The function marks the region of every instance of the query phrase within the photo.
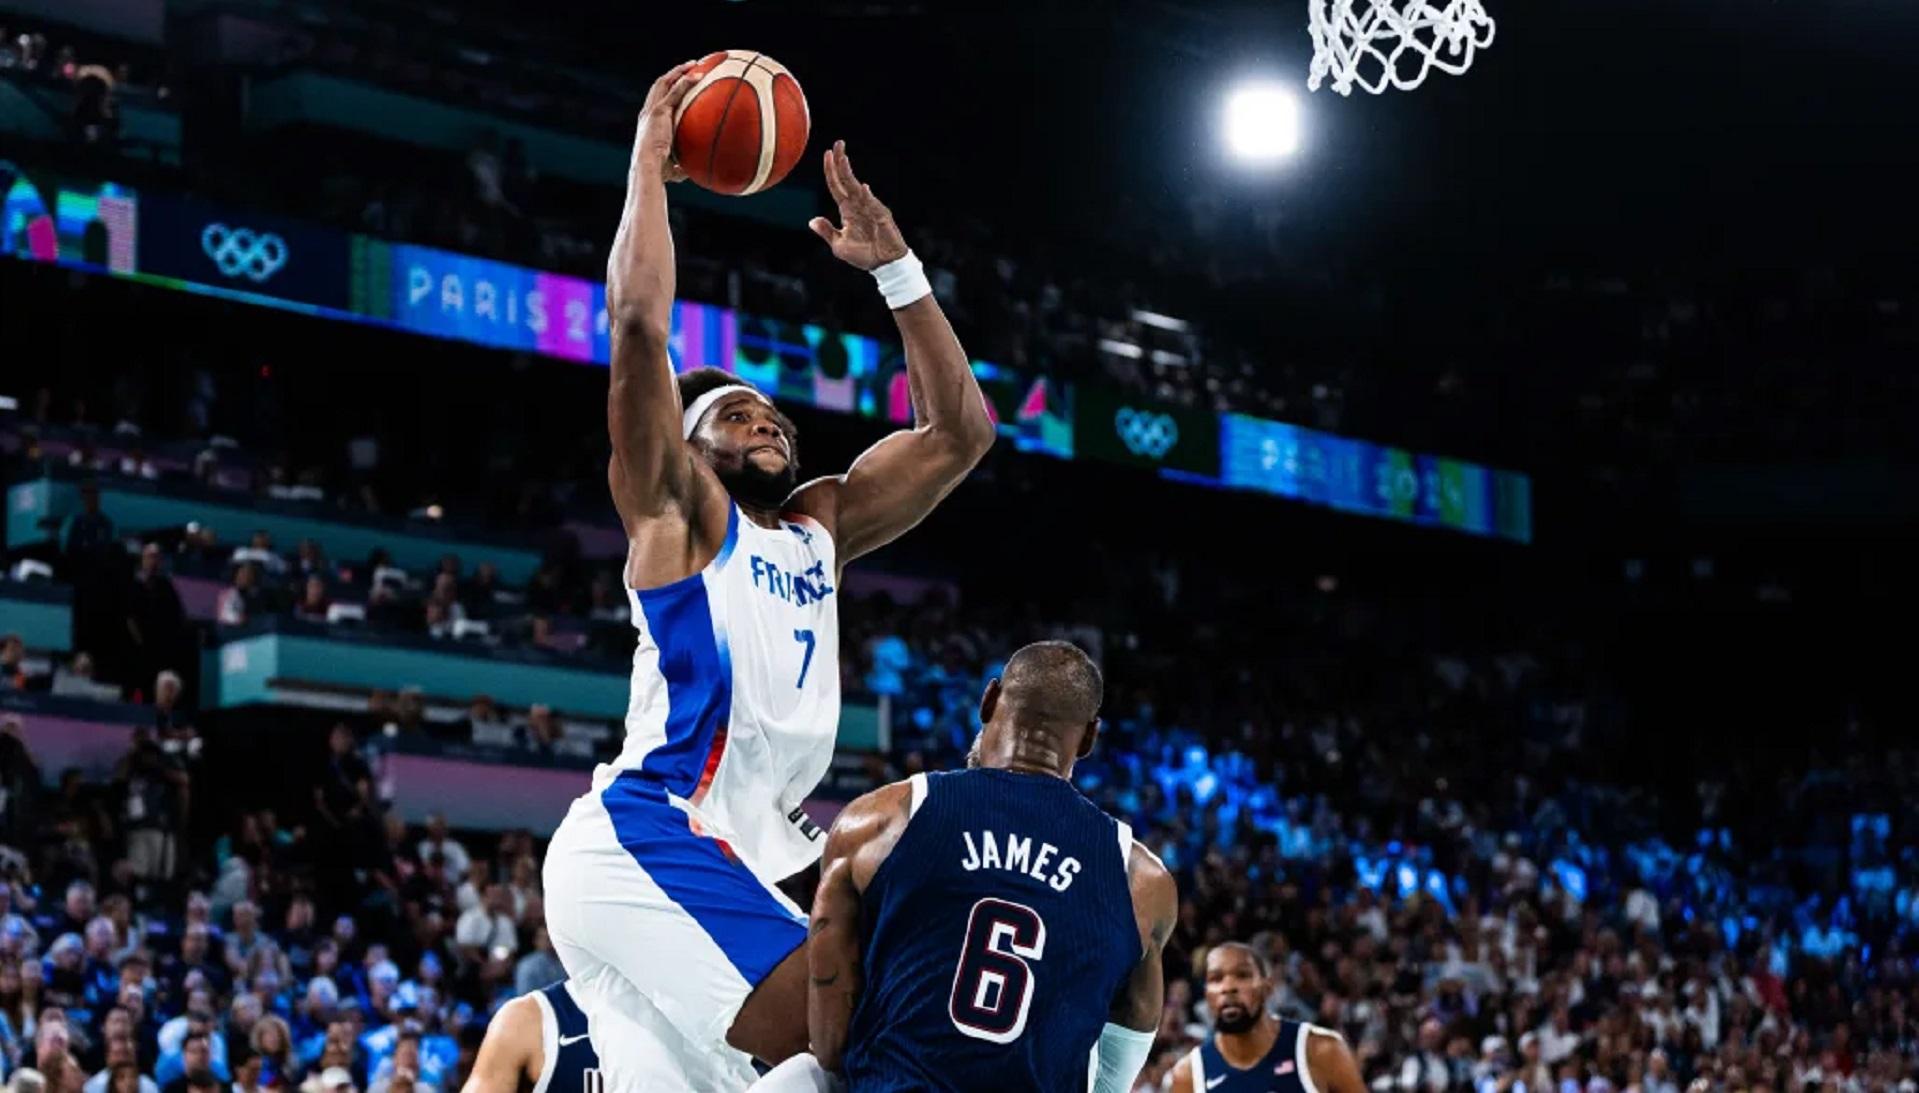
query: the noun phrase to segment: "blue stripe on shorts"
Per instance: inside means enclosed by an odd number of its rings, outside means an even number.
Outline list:
[[[756,986],[805,940],[805,922],[779,901],[746,866],[726,853],[715,840],[694,834],[687,814],[669,804],[660,785],[641,773],[629,771],[616,778],[600,795],[620,843],[666,895],[693,918],[722,951],[749,986]]]

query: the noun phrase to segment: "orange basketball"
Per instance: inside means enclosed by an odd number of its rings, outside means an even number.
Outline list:
[[[728,196],[751,194],[777,184],[793,168],[804,151],[810,131],[809,107],[797,82],[783,66],[757,51],[731,50],[708,54],[691,71],[699,79],[679,106],[674,137],[674,159],[697,185]]]

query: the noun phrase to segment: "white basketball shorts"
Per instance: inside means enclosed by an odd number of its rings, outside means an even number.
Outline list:
[[[726,1044],[726,1035],[749,993],[805,940],[805,918],[794,904],[748,869],[718,840],[695,833],[688,815],[672,805],[658,783],[638,772],[627,772],[600,791],[577,798],[551,841],[544,866],[544,899],[548,931],[588,1020],[609,1090],[737,1093],[756,1079],[749,1057]]]

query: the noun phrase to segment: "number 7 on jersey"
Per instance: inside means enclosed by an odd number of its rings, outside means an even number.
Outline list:
[[[793,632],[795,640],[804,644],[805,648],[801,670],[795,688],[803,688],[805,681],[815,649],[816,641],[814,631],[810,629],[798,629]]]

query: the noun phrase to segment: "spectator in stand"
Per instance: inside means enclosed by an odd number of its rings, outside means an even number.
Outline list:
[[[189,983],[196,978],[208,989],[225,995],[230,974],[223,961],[216,961],[211,952],[210,928],[204,923],[187,923],[181,934],[178,953],[163,957],[159,973],[163,1004],[170,1010],[183,1010],[190,997]]]
[[[257,566],[267,576],[278,578],[286,573],[287,563],[273,548],[270,532],[257,529],[251,536],[247,545],[235,549],[229,561],[230,565],[237,567],[250,563]]]
[[[164,555],[158,544],[150,542],[143,545],[134,579],[128,592],[126,611],[127,630],[133,645],[132,669],[137,673],[136,678],[147,678],[176,663],[184,642],[187,624],[183,605],[173,581],[166,571]]]
[[[104,1066],[83,1084],[83,1093],[106,1093],[122,1086],[136,1090],[140,1093],[159,1093],[159,1084],[141,1072],[137,1042],[131,1034],[108,1037],[106,1042]]]
[[[101,555],[115,543],[115,525],[111,518],[102,511],[99,484],[90,478],[79,487],[83,510],[70,518],[63,540],[66,554],[71,559],[95,558]]]
[[[229,970],[237,980],[245,978],[248,974],[252,960],[262,948],[273,944],[260,928],[260,909],[252,900],[242,900],[233,905],[231,912],[233,925],[226,935],[223,948],[223,959]]]
[[[425,700],[423,690],[415,684],[401,688],[394,702],[394,732],[411,735],[426,732]]]
[[[165,748],[170,753],[191,752],[196,759],[198,754],[197,737],[191,725],[192,713],[183,703],[184,685],[181,675],[171,670],[163,670],[155,676],[153,695],[154,726],[164,742],[176,742],[182,746]]]
[[[83,967],[85,1008],[91,1013],[103,1015],[117,998],[120,974],[114,959],[115,938],[112,923],[103,916],[95,916],[82,936],[84,959]]]
[[[332,603],[324,578],[318,574],[311,574],[304,579],[302,595],[294,610],[295,616],[303,621],[322,623],[327,621]]]
[[[428,851],[420,856],[420,865],[406,877],[401,886],[400,896],[406,919],[416,927],[425,916],[438,916],[443,919],[452,913],[455,903],[455,894],[447,873],[445,859],[438,853]]]
[[[151,481],[159,479],[159,471],[157,466],[146,454],[143,448],[136,444],[118,461],[117,470],[121,475]]]
[[[114,75],[102,66],[89,64],[76,68],[74,75],[74,103],[70,121],[70,133],[77,142],[91,146],[109,146],[117,142],[120,127],[118,107],[115,96],[116,81]]]
[[[185,1091],[212,1088],[214,1082],[231,1081],[224,1049],[215,1052],[211,1018],[194,1021],[183,1040],[180,1051],[161,1056],[156,1065],[154,1077],[160,1083],[163,1093],[181,1093]]]
[[[536,614],[529,617],[526,644],[531,648],[550,651],[557,648],[552,621],[550,617],[544,614]]]
[[[113,700],[118,698],[118,688],[96,681],[93,658],[85,650],[75,652],[67,665],[55,670],[50,693],[59,697],[71,697],[101,700]]]
[[[66,1020],[48,1020],[48,1014],[43,1014],[36,1038],[33,1067],[43,1075],[50,1093],[70,1093],[83,1087],[86,1077],[72,1050],[71,1041],[71,1028]]]
[[[502,591],[498,577],[497,569],[492,562],[483,561],[478,564],[472,577],[460,590],[459,597],[468,617],[477,620],[491,620],[497,616],[499,595]]]
[[[457,596],[457,580],[451,574],[441,573],[436,576],[433,590],[424,603],[423,625],[430,636],[436,638],[446,638],[453,636],[455,624],[466,620],[465,611]]]
[[[1418,1049],[1406,1059],[1401,1067],[1395,1088],[1402,1093],[1446,1093],[1451,1083],[1451,1075],[1446,1059],[1440,1050],[1444,1031],[1444,1025],[1436,1018],[1429,1018],[1420,1025],[1418,1036]]]
[[[323,972],[309,980],[300,1003],[296,1006],[289,1024],[299,1063],[303,1070],[315,1062],[323,1045],[328,1028],[337,1016],[340,997],[338,985]]]
[[[250,1044],[254,1057],[264,1061],[262,1079],[269,1084],[297,1085],[303,1076],[301,1067],[294,1053],[290,1028],[282,1018],[270,1014],[261,1018],[252,1028]]]
[[[317,908],[312,897],[301,892],[288,901],[284,924],[276,938],[283,947],[287,970],[291,976],[304,980],[313,974],[317,948],[323,939],[318,926]],[[271,817],[263,816],[261,827],[270,829],[272,825]]]
[[[512,894],[504,884],[492,883],[485,889],[481,905],[460,914],[454,938],[465,966],[478,969],[483,982],[496,982],[504,978],[511,968],[509,958],[518,949],[518,938],[512,912]]]
[[[483,859],[472,859],[464,877],[456,890],[455,901],[458,911],[463,915],[469,911],[482,906],[486,888],[492,882],[490,863]]]
[[[470,867],[471,858],[464,845],[450,836],[444,814],[434,812],[427,817],[425,836],[417,843],[416,854],[422,862],[435,852],[443,858],[448,877],[465,877]]]
[[[437,1093],[436,1087],[422,1080],[421,1051],[421,1038],[418,1028],[409,1027],[402,1030],[398,1036],[391,1055],[381,1062],[369,1085],[369,1093]]]
[[[474,696],[470,702],[465,722],[459,726],[460,731],[454,738],[485,746],[500,747],[513,747],[518,745],[518,734],[513,726],[506,721],[491,697],[483,694]]]
[[[520,958],[515,967],[513,992],[516,996],[530,993],[566,977],[566,973],[556,954],[544,925],[534,926],[532,951]]]
[[[10,940],[26,943],[28,951],[38,942],[37,933],[29,923],[13,911],[15,882],[27,873],[27,864],[14,847],[30,847],[40,832],[40,804],[43,794],[42,775],[23,738],[24,722],[18,714],[0,714],[0,947]]]
[[[372,788],[372,771],[358,753],[352,730],[343,722],[335,724],[329,735],[327,763],[313,789],[314,806],[321,823],[321,846],[318,852],[334,868],[351,868],[361,846],[367,841],[376,810]]]
[[[57,937],[64,934],[82,935],[88,924],[98,913],[94,884],[84,880],[75,880],[67,886],[59,910],[40,923],[40,931],[43,937]]]
[[[182,813],[187,777],[184,768],[169,755],[151,731],[143,728],[134,732],[132,747],[120,763],[116,777],[121,802],[120,817],[126,829],[128,856],[135,876],[144,881],[163,882],[170,880],[175,868],[177,849],[176,837]]]
[[[36,962],[31,975],[22,975],[23,961],[16,957],[0,957],[0,1060],[4,1060],[4,1069],[9,1070],[19,1066],[29,1046],[33,1044],[37,1029],[40,976]]]
[[[25,647],[22,639],[17,633],[10,633],[0,638],[0,691],[17,691],[27,689],[29,677],[25,667]]]
[[[330,568],[327,564],[320,546],[316,541],[310,538],[303,538],[298,545],[295,558],[291,564],[291,572],[295,577],[331,576]]]
[[[260,610],[263,593],[259,585],[260,569],[256,562],[244,562],[234,572],[231,584],[219,594],[216,604],[216,621],[223,626],[243,626]]]
[[[603,655],[625,655],[631,652],[633,637],[630,622],[630,609],[623,594],[616,589],[612,575],[604,572],[595,576],[590,593],[588,616],[589,629],[588,646]]]
[[[1549,1022],[1537,1030],[1541,1051],[1542,1061],[1549,1067],[1555,1066],[1578,1050],[1582,1038],[1571,1029],[1571,1020],[1568,1008],[1562,1005],[1554,1008]]]
[[[526,712],[526,724],[524,728],[524,746],[544,756],[551,756],[560,741],[560,725],[553,715],[553,707],[536,702]]]

